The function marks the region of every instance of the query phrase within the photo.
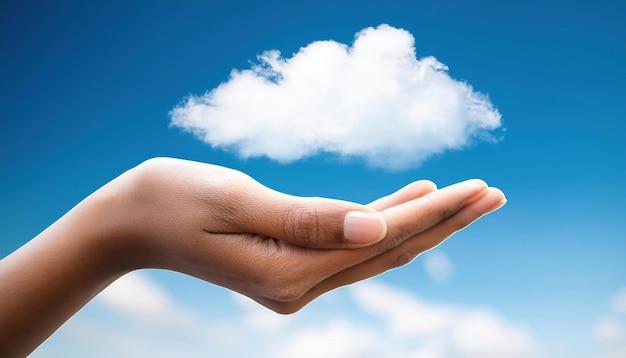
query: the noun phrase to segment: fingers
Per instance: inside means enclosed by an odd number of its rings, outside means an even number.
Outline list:
[[[437,189],[436,185],[432,182],[427,180],[421,180],[409,184],[392,194],[381,198],[367,205],[377,211],[382,211],[394,206],[398,205],[425,195]]]
[[[464,207],[453,216],[424,232],[408,240],[396,247],[359,265],[347,269],[327,279],[321,284],[326,291],[378,275],[391,269],[407,264],[420,254],[438,245],[456,232],[466,227],[481,217],[501,207],[506,201],[501,191],[495,188],[489,188],[485,194],[477,200]]]
[[[381,213],[385,219],[388,225],[387,239],[376,246],[376,253],[384,252],[398,245],[408,238],[414,236],[451,216],[472,200],[485,193],[487,189],[486,183],[480,180],[473,179],[446,187],[410,201],[388,208]]]
[[[259,297],[255,300],[268,307],[282,313],[291,313],[297,311],[316,298],[330,290],[376,276],[389,270],[406,264],[410,262],[421,253],[436,246],[456,232],[464,228],[482,216],[501,207],[506,201],[501,191],[495,188],[485,189],[484,195],[465,206],[452,216],[431,228],[413,237],[394,248],[357,265],[345,269],[327,278],[316,285],[297,299],[289,302],[277,302],[267,298]]]
[[[483,181],[477,180],[469,180],[427,194],[418,198],[389,208],[380,213],[387,223],[387,234],[385,239],[368,247],[357,250],[340,250],[326,252],[317,259],[318,265],[316,275],[320,281],[340,271],[368,260],[400,245],[408,239],[438,224],[462,209],[465,205],[487,193],[488,189]],[[400,194],[397,198],[404,196]]]

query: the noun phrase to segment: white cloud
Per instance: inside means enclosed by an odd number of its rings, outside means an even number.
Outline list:
[[[436,249],[423,254],[423,263],[424,263],[426,272],[429,278],[435,282],[440,283],[444,283],[450,280],[452,276],[454,270],[453,265],[449,257],[443,251]]]
[[[411,294],[380,283],[369,281],[352,286],[351,292],[356,303],[365,311],[375,316],[382,318],[389,330],[424,345],[411,355],[417,357],[431,356],[442,357],[531,357],[538,354],[537,346],[527,329],[507,322],[489,308],[472,309],[428,303]]]
[[[370,165],[395,169],[418,165],[430,155],[467,146],[473,138],[494,140],[487,132],[500,126],[501,117],[486,96],[474,91],[469,84],[452,79],[447,72],[447,67],[432,57],[416,58],[413,36],[409,32],[386,25],[368,28],[357,33],[352,47],[333,41],[316,41],[302,48],[290,58],[285,58],[276,50],[268,51],[259,56],[260,63],[247,70],[233,70],[229,80],[202,96],[191,96],[171,111],[171,124],[193,133],[211,146],[235,151],[241,157],[265,156],[281,162],[293,161],[322,152],[336,153],[342,156],[364,158]]]

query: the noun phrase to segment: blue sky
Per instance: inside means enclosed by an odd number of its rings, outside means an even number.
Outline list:
[[[626,140],[626,3],[622,1],[395,1],[384,5],[366,1],[268,2],[236,1],[142,1],[83,2],[1,1],[0,6],[0,258],[16,250],[90,193],[125,170],[153,156],[169,156],[214,163],[242,170],[270,187],[293,194],[327,196],[366,203],[417,179],[429,179],[442,186],[476,176],[505,191],[508,204],[407,266],[355,287],[336,290],[290,318],[274,316],[222,289],[182,275],[158,271],[140,272],[106,296],[95,299],[42,346],[33,356],[134,356],[157,352],[159,356],[249,356],[294,356],[326,347],[325,356],[379,356],[391,352],[397,356],[502,356],[502,352],[544,356],[623,356],[626,352]],[[284,164],[262,157],[241,159],[235,151],[214,148],[171,124],[170,111],[190,95],[200,96],[228,80],[232,69],[248,70],[262,52],[277,49],[287,58],[314,41],[331,40],[350,46],[360,30],[382,24],[404,29],[414,37],[417,59],[432,55],[448,67],[451,78],[471,84],[474,90],[487,95],[502,116],[502,125],[493,132],[500,141],[474,141],[471,145],[437,154],[399,171],[379,168],[362,159],[344,160],[333,154],[315,155]],[[397,312],[377,306],[377,300],[391,297],[416,317],[408,322],[399,322]],[[155,304],[140,313],[123,295],[135,295]],[[131,292],[127,287],[144,287],[142,292]]]

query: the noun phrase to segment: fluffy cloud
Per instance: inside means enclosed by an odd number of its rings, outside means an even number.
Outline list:
[[[451,261],[447,255],[443,251],[436,249],[423,254],[423,260],[426,272],[430,279],[438,283],[443,283],[449,281],[451,278],[454,270],[453,265]]]
[[[428,303],[415,296],[384,284],[370,281],[353,286],[350,290],[356,303],[365,311],[375,316],[382,318],[389,330],[400,336],[409,338],[420,346],[411,356],[418,357],[531,357],[538,353],[536,344],[526,329],[509,323],[490,309],[486,308],[471,309]]]
[[[474,91],[468,83],[456,81],[448,75],[446,66],[432,57],[416,58],[413,36],[409,32],[386,25],[368,28],[357,33],[352,47],[333,41],[316,41],[302,48],[290,58],[285,58],[276,50],[267,51],[258,57],[259,63],[246,70],[233,70],[229,80],[202,96],[190,96],[171,111],[171,124],[192,133],[211,146],[234,151],[241,157],[265,156],[286,163],[323,152],[335,153],[341,156],[363,158],[373,166],[397,169],[419,164],[430,155],[466,146],[475,138],[494,140],[488,132],[500,126],[501,116],[485,95]]]

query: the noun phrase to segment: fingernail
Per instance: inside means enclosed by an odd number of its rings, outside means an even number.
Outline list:
[[[363,212],[353,211],[347,213],[344,220],[344,237],[348,242],[358,244],[370,244],[378,241],[385,237],[387,229],[385,220],[378,214],[371,212]]]

